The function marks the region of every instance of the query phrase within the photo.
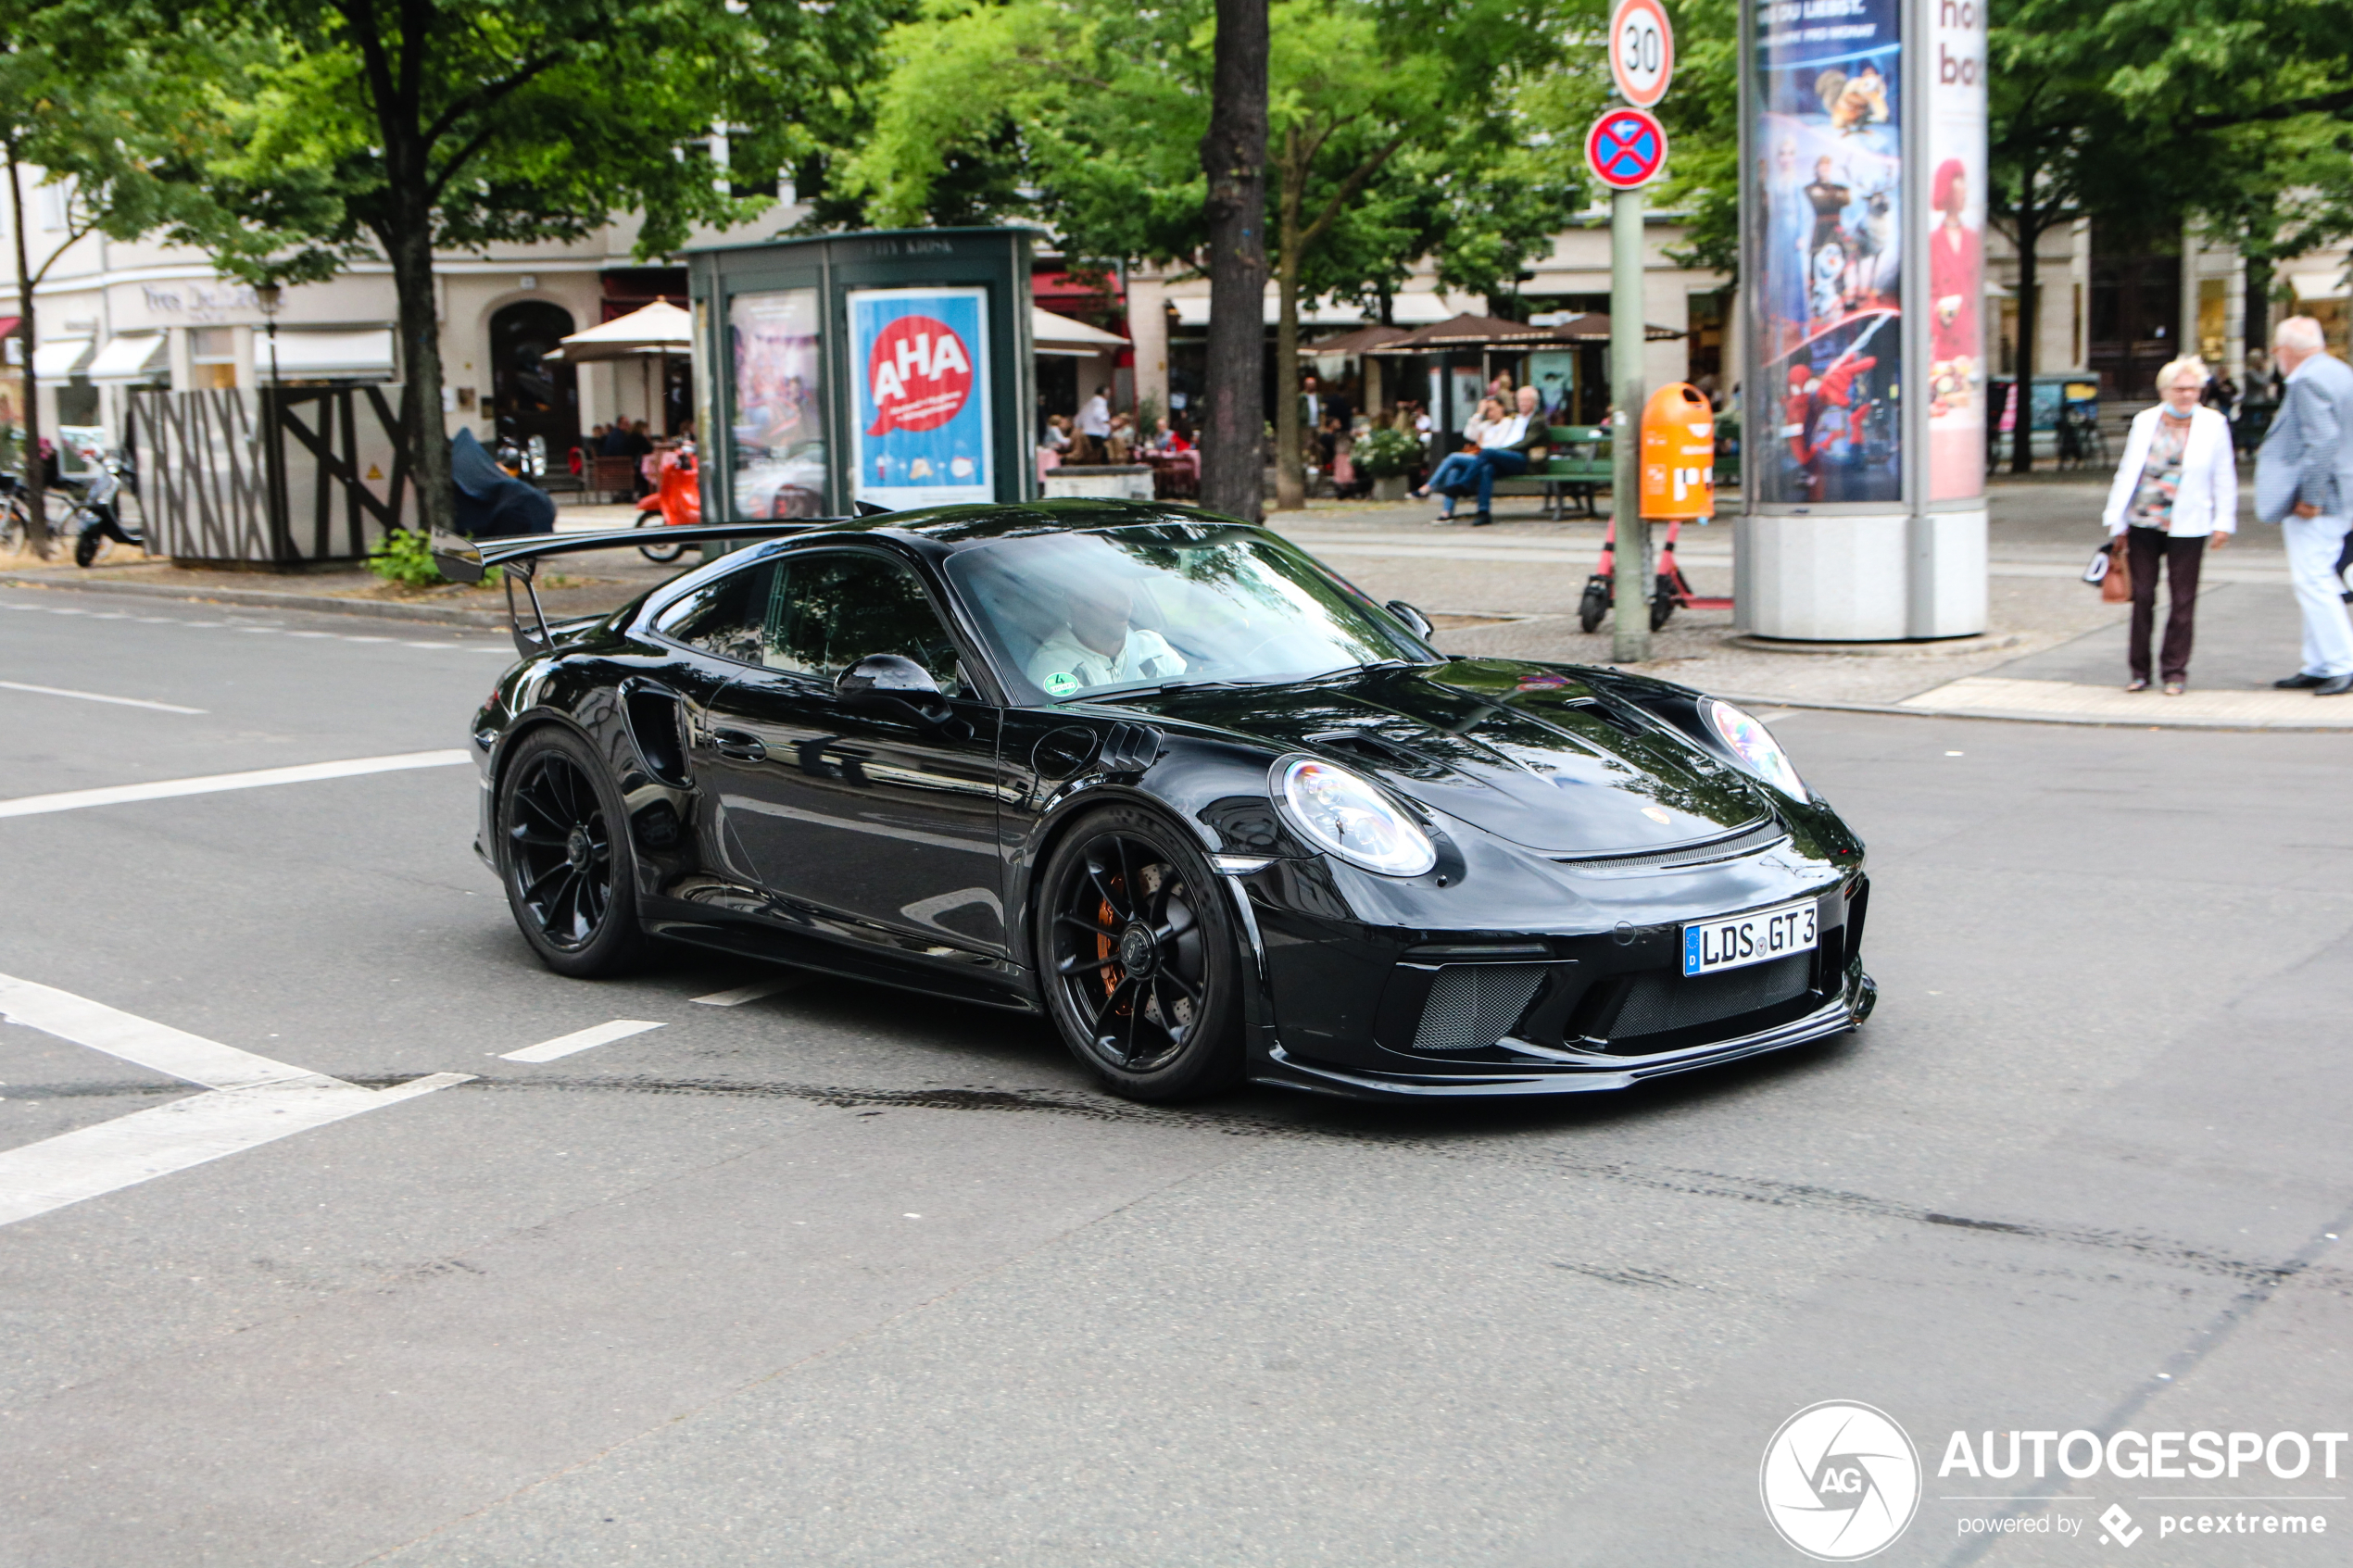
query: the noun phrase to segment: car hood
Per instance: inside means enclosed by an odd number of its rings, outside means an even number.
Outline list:
[[[1282,750],[1308,751],[1340,762],[1430,808],[1527,847],[1560,856],[1642,853],[1718,836],[1769,815],[1768,797],[1749,777],[1643,712],[1606,698],[1575,676],[1542,665],[1498,659],[1458,659],[1439,666],[1379,670],[1284,685],[1142,694],[1119,705],[1215,728]]]

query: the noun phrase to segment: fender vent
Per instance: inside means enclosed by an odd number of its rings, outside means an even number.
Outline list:
[[[1114,725],[1104,736],[1100,752],[1101,766],[1106,774],[1139,774],[1150,769],[1159,757],[1164,742],[1164,734],[1152,726],[1126,722]]]
[[[1412,1045],[1414,1050],[1438,1052],[1485,1050],[1492,1047],[1518,1019],[1534,996],[1546,972],[1542,965],[1461,964],[1444,966],[1432,983]]]

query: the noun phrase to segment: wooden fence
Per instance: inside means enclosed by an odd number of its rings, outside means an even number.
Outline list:
[[[131,439],[139,461],[141,495],[151,550],[181,559],[288,566],[362,558],[389,530],[400,527],[411,483],[399,415],[400,386],[367,386],[133,393],[131,402]]]

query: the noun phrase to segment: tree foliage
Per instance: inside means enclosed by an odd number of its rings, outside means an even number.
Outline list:
[[[91,234],[126,240],[195,219],[205,202],[182,178],[222,147],[225,126],[218,103],[208,90],[228,46],[206,29],[170,30],[144,5],[67,0],[0,0],[0,172],[6,180],[11,266],[25,379],[22,445],[30,452],[40,441],[38,383],[32,358],[37,315],[36,288],[67,253]],[[35,547],[46,548],[40,464],[27,463]],[[54,202],[59,221],[53,226],[28,222],[28,206]]]
[[[479,251],[493,245],[579,239],[623,212],[637,218],[640,257],[674,252],[697,223],[724,224],[757,214],[770,199],[734,197],[730,187],[773,188],[780,171],[817,144],[804,119],[837,110],[857,76],[860,37],[891,0],[181,0],[181,19],[244,32],[252,47],[227,85],[235,146],[205,165],[200,180],[221,220],[184,225],[174,236],[206,245],[226,271],[259,282],[321,276],[354,257],[388,258],[399,300],[408,420],[422,522],[447,527],[451,505],[432,260],[436,248]],[[711,154],[712,132],[735,124],[726,169]]]
[[[1572,22],[1598,32],[1596,0],[1274,0],[1270,16],[1266,232],[1278,291],[1281,385],[1295,385],[1299,304],[1321,296],[1377,302],[1429,257],[1450,287],[1507,294],[1524,260],[1541,253],[1581,189],[1577,139],[1598,99],[1587,76],[1556,73]],[[1193,154],[1207,125],[1214,6],[1201,0],[1145,10],[1092,0],[943,0],[891,34],[871,141],[840,172],[873,220],[892,225],[937,220],[944,172],[959,159],[991,161],[997,172],[986,216],[1041,223],[1076,256],[1152,261],[1206,271],[1203,177]],[[1288,399],[1278,406],[1278,481],[1287,499],[1297,483],[1299,442]]]

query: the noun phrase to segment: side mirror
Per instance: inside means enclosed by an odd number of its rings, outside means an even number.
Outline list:
[[[430,546],[433,558],[442,575],[455,583],[478,583],[484,580],[485,571],[479,549],[473,542],[452,533],[437,533],[431,537]]]
[[[1383,607],[1403,623],[1418,636],[1427,639],[1434,634],[1435,628],[1426,616],[1415,607],[1402,600],[1390,600]]]
[[[913,659],[891,653],[866,656],[842,671],[836,681],[837,695],[848,707],[910,718],[935,724],[947,722],[953,713],[931,673]]]

